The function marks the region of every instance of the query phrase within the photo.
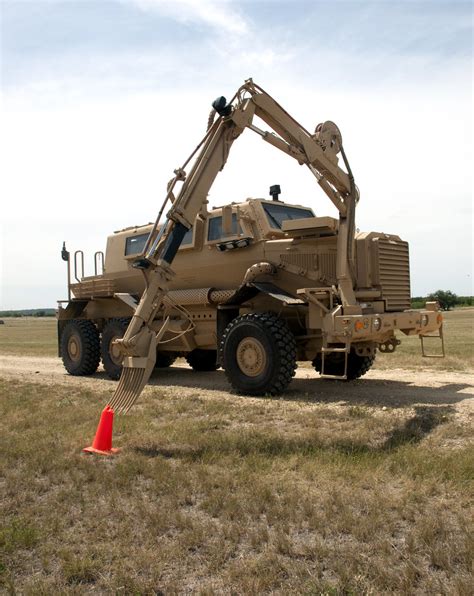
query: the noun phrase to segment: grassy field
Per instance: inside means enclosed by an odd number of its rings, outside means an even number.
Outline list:
[[[57,342],[56,319],[53,317],[29,317],[13,318],[4,318],[4,325],[0,325],[0,354],[5,354],[23,356],[57,356]]]
[[[446,352],[446,359],[430,359],[421,357],[420,340],[416,337],[407,337],[400,333],[399,337],[403,342],[394,354],[378,354],[375,367],[384,369],[393,368],[430,368],[438,370],[454,370],[465,371],[474,369],[474,308],[461,308],[444,314],[444,328]],[[19,318],[4,319],[6,324],[0,327],[0,354],[32,356],[57,356],[56,322],[54,318],[43,318],[25,317]],[[431,340],[427,345],[428,351],[439,352],[440,348],[438,341]]]
[[[80,449],[91,442],[102,406],[109,400],[116,384],[93,380],[87,385],[67,384],[65,377],[22,377],[0,380],[0,593],[37,594],[285,594],[343,595],[358,594],[472,594],[474,549],[474,447],[472,441],[472,413],[466,408],[468,384],[450,379],[451,371],[472,371],[474,308],[446,314],[446,329],[449,359],[431,361],[413,357],[419,340],[407,340],[397,354],[378,357],[378,365],[416,369],[429,378],[425,369],[444,370],[450,390],[445,393],[426,385],[417,392],[407,383],[406,400],[376,399],[372,396],[395,390],[382,381],[358,382],[357,388],[337,383],[326,396],[291,391],[278,399],[252,399],[209,388],[197,379],[177,387],[149,385],[138,405],[115,421],[114,445],[125,448],[116,458],[87,457]],[[54,319],[9,319],[0,329],[0,355],[56,356]],[[347,399],[357,392],[370,393],[369,399]]]
[[[474,369],[474,308],[467,307],[443,313],[444,322],[443,327],[446,357],[442,359],[423,358],[421,354],[420,341],[418,337],[408,337],[398,332],[398,337],[402,342],[394,354],[377,354],[376,368],[395,368],[399,367],[413,369],[418,367],[436,370],[468,371]],[[426,349],[428,353],[441,353],[440,340],[425,340]]]
[[[25,594],[173,594],[187,592],[202,594],[362,594],[472,594],[474,543],[472,499],[474,448],[466,442],[471,430],[455,421],[453,406],[389,408],[321,404],[278,399],[227,398],[217,392],[206,400],[198,390],[184,395],[151,386],[129,416],[116,418],[115,445],[126,443],[126,449],[113,459],[82,455],[80,449],[91,441],[100,410],[111,394],[70,387],[0,381],[0,591]]]

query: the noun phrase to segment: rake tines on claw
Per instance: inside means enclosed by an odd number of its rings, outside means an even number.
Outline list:
[[[112,399],[109,404],[115,412],[125,413],[129,411],[140,395],[149,378],[151,371],[147,374],[147,368],[136,368],[124,367],[116,390]]]
[[[127,413],[137,400],[148,381],[154,368],[156,360],[156,337],[154,333],[150,333],[149,340],[148,353],[146,357],[128,357],[124,358],[122,373],[119,382],[118,386],[109,404],[117,413]]]

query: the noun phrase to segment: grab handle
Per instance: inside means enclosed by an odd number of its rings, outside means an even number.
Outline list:
[[[84,276],[84,254],[82,250],[76,250],[74,254],[74,276],[77,282],[79,282],[82,280],[78,278],[78,264],[77,259],[78,255],[80,255],[81,277],[82,279]]]

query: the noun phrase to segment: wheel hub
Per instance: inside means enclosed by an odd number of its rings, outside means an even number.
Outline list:
[[[260,341],[254,338],[248,337],[239,342],[236,354],[238,366],[243,373],[248,376],[253,377],[257,376],[263,372],[266,366],[267,358],[265,350]]]
[[[120,339],[122,337],[118,335],[116,335],[111,339],[110,344],[109,351],[110,357],[114,364],[119,365],[122,363],[122,354],[120,350],[116,344],[114,343],[116,339]]]
[[[76,362],[80,360],[81,356],[81,346],[79,338],[72,334],[68,341],[68,352],[70,359]]]

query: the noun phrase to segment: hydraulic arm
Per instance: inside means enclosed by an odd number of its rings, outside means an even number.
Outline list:
[[[341,135],[336,125],[330,121],[319,125],[312,135],[297,122],[267,93],[250,79],[243,84],[229,103],[221,96],[212,105],[218,116],[215,122],[211,121],[205,136],[182,167],[174,171],[175,175],[168,185],[168,191],[142,255],[133,265],[142,270],[146,280],[146,288],[123,338],[116,341],[123,355],[123,369],[119,384],[109,406],[118,411],[127,411],[135,402],[148,380],[155,365],[157,344],[167,329],[166,320],[157,335],[150,326],[156,315],[164,305],[168,284],[173,275],[171,265],[185,234],[207,202],[207,195],[219,171],[223,169],[233,142],[247,128],[259,134],[263,139],[310,169],[340,214],[337,270],[338,288],[343,306],[356,307],[353,285],[352,266],[355,209],[357,191],[342,145]],[[274,132],[263,131],[252,123],[255,115],[264,121]],[[159,228],[158,223],[169,201],[171,205],[163,225]],[[338,164],[338,153],[342,154],[347,173]],[[176,197],[173,191],[178,181],[183,183]],[[194,157],[194,162],[188,174],[184,170]]]

